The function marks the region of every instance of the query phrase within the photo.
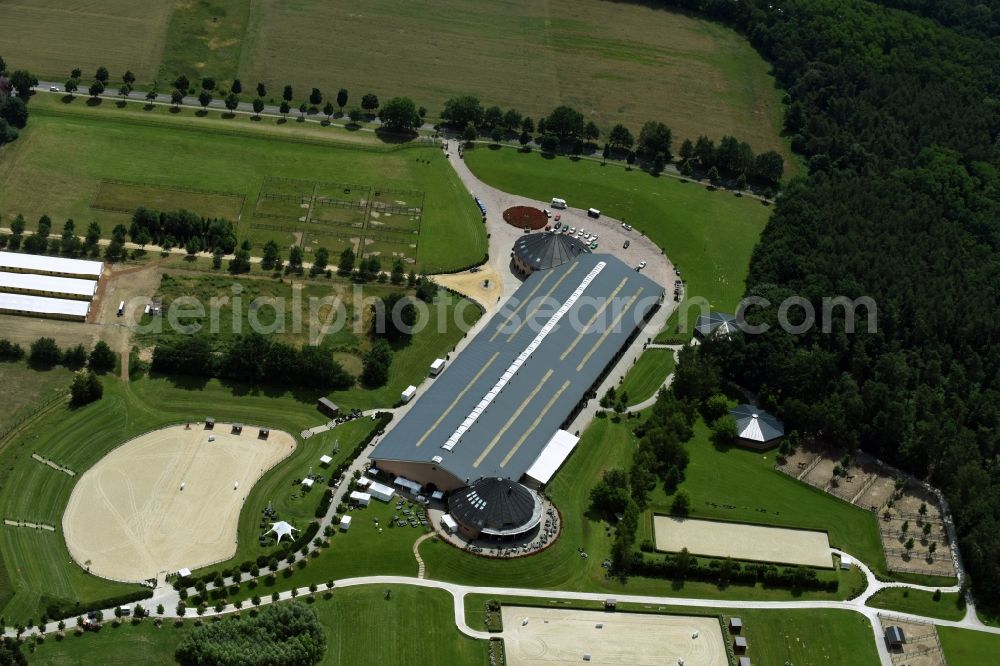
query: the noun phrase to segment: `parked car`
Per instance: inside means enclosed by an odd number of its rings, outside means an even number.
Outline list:
[[[641,271],[646,266],[646,262],[644,261],[640,261],[635,270],[637,271]]]
[[[554,226],[555,229],[558,230],[560,229],[562,225],[558,220]],[[556,219],[557,221],[559,216],[557,214]]]
[[[544,229],[546,230],[544,231],[550,231],[552,229],[551,225],[546,225]]]
[[[543,211],[547,218],[551,218],[552,215],[549,209],[543,209]]]
[[[598,243],[597,242],[593,242],[590,244],[590,248],[593,250],[597,249],[598,245]]]
[[[630,241],[628,240],[626,240],[623,245],[623,249],[627,249],[630,245]]]
[[[571,227],[569,231],[570,234],[574,234],[576,231],[577,230],[573,227]]]
[[[52,92],[60,92],[60,88],[57,86],[50,86],[49,91]]]
[[[561,214],[555,214],[554,218],[557,222],[558,221],[561,219]]]

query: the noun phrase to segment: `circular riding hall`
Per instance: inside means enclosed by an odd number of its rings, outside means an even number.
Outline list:
[[[73,490],[63,518],[63,529],[69,551],[77,562],[96,575],[118,580],[139,581],[156,577],[158,573],[202,566],[232,557],[236,550],[238,521],[241,508],[252,487],[263,474],[293,452],[297,443],[287,432],[271,431],[265,439],[258,435],[258,429],[247,427],[239,435],[230,424],[218,423],[211,430],[201,424],[172,426],[142,435],[115,449],[82,475]]]

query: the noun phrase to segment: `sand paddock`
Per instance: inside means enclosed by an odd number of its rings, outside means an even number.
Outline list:
[[[681,657],[685,666],[728,666],[728,660],[719,620],[713,617],[680,616],[526,607],[504,606],[502,610],[506,658],[508,666],[525,666],[543,664],[558,666],[584,663],[583,656],[590,653],[593,664],[627,664],[631,666],[647,666],[678,663]]]
[[[139,581],[186,567],[193,569],[231,557],[235,553],[239,513],[249,492],[263,474],[294,451],[296,444],[291,434],[272,430],[267,440],[259,440],[257,427],[245,427],[242,435],[232,435],[230,424],[217,423],[213,431],[205,430],[202,424],[168,427],[138,437],[115,449],[82,475],[73,490],[63,518],[63,530],[70,553],[76,561],[96,575],[118,580]]]
[[[692,554],[717,557],[731,557],[737,559],[831,568],[832,562],[828,536],[825,532],[800,530],[738,523],[677,518],[666,516],[654,516],[654,527],[656,547],[660,551],[678,552],[686,547]]]

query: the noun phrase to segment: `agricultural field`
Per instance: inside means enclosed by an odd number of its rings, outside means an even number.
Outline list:
[[[161,3],[151,11],[118,0],[72,1],[39,5],[0,1],[0,24],[21,26],[5,40],[7,62],[30,69],[44,79],[64,80],[73,67],[80,66],[88,78],[99,64],[109,67],[114,82],[128,68],[136,74],[141,88],[158,78],[163,88],[184,72],[193,82],[208,75],[225,87],[239,77],[248,96],[258,81],[267,83],[269,100],[280,100],[280,88],[289,83],[295,91],[295,107],[314,86],[331,96],[342,86],[350,91],[349,105],[356,105],[364,93],[375,92],[382,100],[407,94],[436,116],[447,97],[475,93],[488,105],[513,106],[536,119],[562,103],[576,107],[606,131],[620,121],[636,132],[646,120],[660,120],[672,127],[677,138],[731,134],[749,142],[757,151],[776,149],[791,156],[780,134],[782,106],[767,64],[737,32],[706,20],[648,6],[587,0],[556,0],[542,4],[518,0],[486,7],[472,0],[451,0],[431,6],[392,0],[360,8],[343,0],[297,2],[233,0]],[[115,25],[115,39],[108,39],[107,25]]]
[[[738,197],[723,191],[708,191],[703,185],[667,177],[656,178],[640,170],[626,170],[617,165],[602,166],[599,162],[561,157],[550,159],[537,152],[524,153],[511,149],[495,149],[480,146],[465,152],[465,160],[477,177],[502,190],[542,200],[557,196],[565,198],[571,207],[595,207],[607,215],[627,222],[656,243],[682,272],[688,298],[697,296],[706,299],[712,308],[732,312],[743,294],[751,253],[770,215],[770,209],[756,200]],[[692,309],[691,320],[697,313]]]
[[[8,427],[33,412],[41,405],[61,394],[65,394],[72,380],[73,373],[60,367],[45,371],[36,370],[28,366],[25,361],[18,362],[0,362],[0,376],[3,380],[0,384],[0,433],[4,432]]]
[[[140,81],[151,81],[156,78],[166,43],[167,28],[175,2],[138,3],[127,0],[44,0],[40,2],[26,2],[22,0],[0,0],[0,25],[4,26],[3,55],[10,67],[28,69],[42,80],[65,81],[73,68],[80,67],[88,84],[99,66],[106,66],[111,72],[112,80],[120,83],[119,76],[129,68]]]
[[[417,663],[430,665],[475,664],[486,663],[487,644],[461,635],[454,624],[452,597],[444,591],[405,586],[365,586],[334,592],[330,600],[319,596],[312,607],[326,630],[327,652],[320,665],[348,664],[362,666],[379,666],[386,663]],[[143,663],[157,665],[175,664],[173,652],[194,625],[188,620],[180,629],[167,622],[159,630],[148,620],[136,626],[128,624],[96,633],[87,633],[79,637],[71,636],[60,642],[50,639],[36,649],[33,661],[54,666],[98,662],[110,666],[126,666],[136,663],[136,654],[143,654]]]
[[[190,118],[186,123],[154,122],[110,108],[100,115],[79,98],[68,104],[50,98],[33,110],[32,124],[0,157],[0,197],[5,203],[4,222],[21,212],[32,224],[43,212],[51,215],[57,227],[68,217],[80,223],[100,222],[107,236],[115,225],[129,222],[128,209],[146,200],[162,209],[188,209],[205,216],[234,213],[238,238],[252,241],[256,254],[267,240],[276,240],[282,248],[301,243],[309,260],[314,249],[327,245],[335,262],[345,240],[363,253],[380,255],[386,268],[394,257],[403,257],[412,270],[433,273],[481,262],[486,250],[485,232],[472,202],[440,151],[423,144],[396,146],[318,140],[252,131],[228,130]],[[292,212],[257,207],[269,195],[295,197],[281,192],[281,178],[304,182],[309,191],[306,210],[298,202]],[[337,183],[358,182],[366,194],[363,202]],[[342,205],[354,205],[355,220],[345,220]]]

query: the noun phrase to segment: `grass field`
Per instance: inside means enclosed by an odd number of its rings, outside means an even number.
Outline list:
[[[74,67],[82,68],[86,88],[100,65],[110,69],[112,85],[117,88],[126,69],[131,69],[140,81],[151,81],[157,76],[166,40],[166,29],[174,2],[138,3],[127,0],[50,0],[42,2],[25,2],[21,0],[0,0],[0,26],[17,26],[17,30],[5,30],[2,53],[11,69],[28,69],[41,78],[65,81]]]
[[[142,186],[156,186],[149,198],[166,208],[188,207],[201,214],[211,214],[219,208],[214,200],[198,211],[198,198],[178,188],[172,197],[164,197],[171,187],[216,191],[245,198],[237,224],[237,234],[255,243],[257,254],[264,241],[274,239],[283,247],[302,241],[302,232],[307,232],[306,255],[324,243],[324,225],[254,217],[253,208],[266,177],[278,176],[313,181],[359,182],[374,188],[423,192],[423,213],[413,270],[433,272],[469,265],[482,259],[487,248],[484,229],[466,192],[441,152],[425,146],[388,147],[373,143],[357,144],[332,142],[284,134],[221,128],[196,118],[152,120],[110,108],[93,110],[81,98],[68,105],[49,96],[39,96],[45,103],[33,107],[32,124],[0,158],[0,198],[5,202],[4,221],[21,212],[33,223],[42,213],[50,214],[59,228],[65,218],[100,221],[107,236],[115,224],[128,223],[129,215],[90,207],[105,180],[122,180],[141,185],[120,193],[129,203],[143,199]],[[365,246],[365,252],[382,252],[387,269],[392,246],[384,242]],[[232,207],[232,196],[215,198]],[[391,232],[371,232],[373,240]],[[338,254],[341,248],[332,243],[329,249]],[[348,135],[346,131],[329,128],[331,132]]]
[[[639,403],[653,396],[662,385],[666,377],[673,372],[675,363],[673,350],[665,349],[647,349],[639,358],[635,364],[629,371],[617,391],[619,396],[626,392],[628,397],[627,404],[631,405]]]
[[[312,606],[326,630],[327,652],[321,665],[347,664],[363,666],[410,663],[446,666],[487,663],[487,644],[462,636],[454,626],[452,597],[444,591],[403,586],[373,586],[352,588],[335,592],[330,600],[319,597]],[[59,665],[102,663],[111,666],[124,666],[137,663],[137,655],[142,655],[142,663],[156,666],[174,664],[173,654],[177,646],[195,625],[189,620],[179,629],[168,623],[159,630],[148,620],[137,626],[108,627],[101,632],[68,637],[60,642],[51,639],[37,648],[32,662]],[[385,598],[386,589],[392,593],[389,599]]]
[[[888,588],[870,598],[867,605],[884,609],[955,621],[963,619],[966,610],[959,605],[960,597],[959,593],[950,593],[942,594],[940,600],[934,601],[932,592],[927,592],[913,589],[893,588]]]
[[[938,634],[948,666],[982,666],[996,663],[997,655],[1000,651],[1000,636],[986,633],[949,627],[937,627]]]
[[[771,211],[758,201],[734,196],[722,191],[709,192],[700,184],[665,177],[655,178],[639,170],[628,171],[616,165],[601,166],[598,162],[561,157],[553,159],[544,157],[538,152],[524,153],[511,149],[495,149],[479,146],[464,153],[467,164],[480,179],[502,190],[544,200],[556,195],[565,198],[572,207],[596,207],[609,216],[628,222],[655,242],[682,271],[688,297],[701,296],[715,309],[733,312],[744,291],[751,253]],[[693,308],[690,315],[692,320],[697,313]]]
[[[315,401],[321,394],[314,391],[254,390],[235,384],[180,377],[143,379],[124,384],[108,379],[103,400],[78,410],[58,405],[18,433],[0,450],[0,512],[3,516],[59,525],[74,479],[30,458],[34,451],[81,474],[111,449],[138,434],[171,423],[198,420],[211,415],[217,419],[267,425],[296,434],[326,419],[315,409]],[[60,531],[54,532],[0,526],[0,549],[6,569],[7,584],[0,575],[0,600],[11,599],[0,610],[8,622],[38,618],[48,599],[78,601],[84,608],[92,601],[135,588],[98,579],[71,563]],[[260,553],[257,539],[260,510],[270,498],[288,518],[305,521],[312,515],[321,492],[302,497],[291,486],[291,479],[304,473],[324,453],[328,453],[337,438],[344,456],[367,431],[368,421],[345,425],[326,435],[308,440],[287,462],[268,473],[255,488],[241,516],[238,558]],[[454,326],[441,333],[432,325],[425,334],[416,335],[411,344],[395,353],[389,386],[376,390],[357,389],[336,394],[337,402],[346,408],[384,406],[396,403],[400,389],[425,377],[430,361],[450,349],[463,334]],[[403,543],[397,557],[415,565],[408,543]],[[444,295],[445,316],[451,316],[456,297]],[[371,563],[373,557],[356,561],[360,571]],[[340,576],[337,570],[329,570],[321,580]],[[478,317],[478,308],[469,308],[466,316]],[[357,554],[344,550],[347,560]]]
[[[0,432],[4,431],[9,425],[31,413],[41,404],[66,391],[69,387],[72,380],[72,372],[60,367],[45,371],[36,370],[28,366],[25,361],[19,362],[0,362],[0,376],[3,380],[0,384]]]
[[[736,448],[721,451],[710,443],[708,427],[700,420],[695,427],[693,439],[686,445],[691,458],[681,487],[691,496],[691,517],[706,518],[826,531],[829,535],[830,544],[858,557],[876,572],[885,575],[886,567],[875,517],[869,512],[833,497],[773,469],[773,455]],[[651,494],[651,508],[657,512],[668,513],[671,499],[663,494],[662,485]],[[637,539],[652,538],[652,520],[642,520]]]
[[[628,469],[636,441],[630,430],[637,424],[635,420],[615,424],[609,419],[597,419],[584,433],[574,453],[547,488],[547,492],[561,512],[564,523],[560,538],[545,551],[530,557],[504,561],[478,557],[461,551],[438,540],[431,540],[421,545],[421,554],[426,564],[428,577],[476,585],[487,579],[494,585],[664,595],[738,599],[788,599],[789,591],[736,585],[721,590],[712,584],[631,577],[625,584],[607,577],[601,563],[610,556],[612,540],[608,524],[587,517],[590,490],[599,480],[604,469],[615,467]],[[853,572],[820,572],[819,577],[836,576],[841,583],[835,593],[808,593],[804,596],[819,598],[846,598],[852,589],[862,586],[860,574]],[[747,471],[760,479],[752,481],[758,489],[781,484],[776,472],[762,469]],[[648,511],[641,524],[637,542],[651,537],[651,519]],[[587,559],[580,556],[579,547],[588,553]],[[822,506],[814,497],[813,503]]]

